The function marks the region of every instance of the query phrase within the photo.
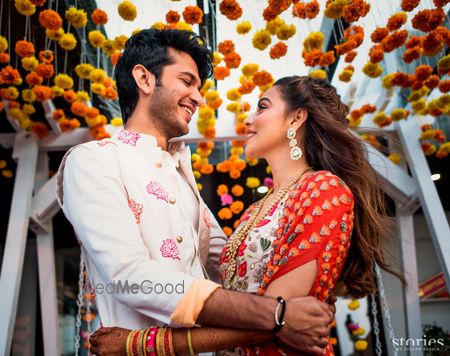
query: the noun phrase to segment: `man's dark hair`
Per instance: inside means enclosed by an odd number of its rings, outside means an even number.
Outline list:
[[[136,83],[132,75],[132,70],[137,64],[141,64],[154,75],[158,84],[164,67],[173,63],[173,59],[169,55],[167,50],[169,47],[189,54],[195,62],[197,66],[200,78],[202,84],[213,73],[212,60],[212,53],[207,47],[199,36],[194,33],[189,31],[172,29],[166,30],[159,30],[151,28],[141,31],[137,34],[129,38],[126,43],[124,51],[120,57],[115,70],[115,76],[122,116],[124,123],[130,116],[136,107],[139,96]]]

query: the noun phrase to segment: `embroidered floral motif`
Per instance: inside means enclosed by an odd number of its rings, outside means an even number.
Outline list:
[[[107,145],[108,144],[113,144],[117,146],[112,140],[106,138],[96,142],[97,144],[98,145],[102,147]]]
[[[209,212],[207,208],[204,208],[203,213],[203,220],[207,228],[210,229],[211,225],[211,220]]]
[[[155,181],[151,181],[146,187],[147,192],[152,195],[153,195],[158,199],[168,202],[169,197],[168,193],[159,183]]]
[[[178,247],[174,239],[169,238],[164,240],[163,241],[162,245],[160,249],[162,256],[167,258],[171,258],[175,260],[180,260]]]
[[[136,146],[137,141],[140,139],[141,135],[137,133],[125,130],[121,130],[116,138],[125,144],[128,144],[132,146]]]
[[[135,201],[131,199],[129,199],[128,202],[129,206],[133,213],[138,224],[140,223],[140,217],[143,211],[143,205],[138,203]]]

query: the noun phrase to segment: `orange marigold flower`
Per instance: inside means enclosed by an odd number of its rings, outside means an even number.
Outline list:
[[[214,139],[216,135],[216,130],[214,126],[208,126],[205,130],[203,134],[204,137],[208,139]]]
[[[100,113],[98,109],[96,108],[88,107],[85,112],[85,114],[84,114],[86,118],[93,119],[100,115]]]
[[[284,11],[288,9],[291,4],[292,0],[269,0],[269,4],[267,8],[263,11],[263,16],[266,21],[271,21],[273,20],[280,14]]]
[[[113,100],[117,99],[118,95],[116,90],[114,88],[110,87],[106,87],[103,96],[104,97],[108,99]]]
[[[18,84],[21,80],[20,74],[19,74],[18,70],[14,68],[11,66],[5,66],[7,67],[1,69],[0,74],[0,85],[3,84],[7,84],[9,85],[14,84]]]
[[[390,34],[384,39],[383,39],[381,43],[382,47],[385,52],[390,52],[400,47],[405,43],[408,36],[408,31],[406,30],[398,30],[400,31],[395,31]]]
[[[243,94],[242,95],[251,93],[254,89],[257,86],[252,82],[248,81],[241,85],[238,89],[239,93]]]
[[[244,205],[242,201],[234,201],[230,206],[230,210],[231,210],[233,214],[237,214],[241,213],[244,207]]]
[[[419,59],[421,52],[421,48],[419,47],[414,47],[406,50],[403,55],[402,58],[405,63],[410,63],[415,60]]]
[[[313,0],[306,3],[305,6],[306,17],[309,19],[313,19],[317,16],[320,11],[320,7],[318,2],[317,0]]]
[[[221,162],[217,164],[216,169],[218,172],[225,173],[230,171],[231,166],[231,162],[227,160],[222,162]]]
[[[339,45],[335,45],[336,52],[338,55],[342,55],[347,53],[357,48],[357,42],[354,40],[352,39]]]
[[[445,17],[445,13],[440,7],[435,9],[427,9],[420,11],[415,15],[411,21],[413,28],[417,29],[423,32],[429,32],[441,25]]]
[[[270,50],[269,54],[271,59],[278,59],[286,55],[288,47],[287,46],[284,42],[277,42]]]
[[[347,22],[349,23],[358,21],[360,17],[365,17],[369,11],[370,9],[370,4],[365,2],[362,0],[352,0],[349,4],[344,6],[342,18]]]
[[[371,38],[372,42],[377,43],[381,43],[382,40],[389,34],[389,30],[387,28],[383,27],[381,28],[376,28],[371,35]]]
[[[38,138],[41,139],[47,135],[49,131],[49,129],[47,125],[45,123],[41,122],[34,122],[32,126],[32,132],[35,133]]]
[[[334,51],[329,51],[327,52],[322,54],[319,60],[319,64],[321,67],[325,67],[330,65],[334,63],[336,60],[335,56],[334,55]]]
[[[237,169],[231,169],[229,172],[230,177],[233,179],[237,179],[241,176],[241,172]]]
[[[41,26],[51,31],[56,31],[62,27],[63,22],[61,17],[56,11],[49,9],[45,9],[47,10],[42,10],[39,14],[39,22]]]
[[[441,49],[443,38],[439,33],[433,31],[429,33],[428,33],[424,38],[422,45],[424,52],[431,54],[433,54]]]
[[[61,109],[55,109],[57,110],[53,111],[52,117],[55,121],[59,121],[61,119],[65,117],[65,114],[63,110]]]
[[[220,12],[230,20],[235,20],[241,17],[243,12],[242,13],[242,9],[239,4],[236,0],[222,0],[219,6],[219,8]]]
[[[180,20],[180,16],[177,11],[171,10],[169,11],[168,11],[165,17],[168,24],[175,24]]]
[[[20,106],[20,103],[14,100],[10,100],[8,103],[8,105],[9,109],[16,108],[20,108],[21,104]]]
[[[310,52],[307,52],[303,51],[302,54],[303,59],[304,57],[304,62],[306,66],[310,66],[313,67],[317,65],[318,65],[322,55],[322,51],[320,50],[314,50]]]
[[[200,172],[205,175],[211,174],[214,170],[214,166],[211,164],[204,164],[206,165],[202,165],[201,169],[200,167]]]
[[[105,25],[108,21],[108,16],[106,12],[100,9],[95,9],[92,14],[91,17],[93,22],[97,25]]]
[[[353,51],[348,52],[345,56],[345,62],[350,63],[352,62],[358,53],[356,53],[358,52],[353,50]]]
[[[45,4],[47,0],[30,0],[31,3],[36,6],[41,6]]]
[[[244,188],[240,185],[234,185],[231,189],[231,193],[235,196],[237,197],[242,196],[244,192]]]
[[[425,81],[431,75],[433,71],[433,69],[431,66],[423,64],[424,65],[420,65],[415,69],[415,73],[417,80],[421,81]]]
[[[422,46],[424,38],[425,37],[417,36],[410,36],[407,40],[405,44],[405,48],[409,49],[411,48],[418,47]]]
[[[220,184],[217,189],[216,191],[217,195],[221,197],[223,195],[228,193],[228,186],[224,184]]]
[[[76,93],[72,90],[66,90],[63,95],[64,100],[69,103],[73,103],[76,99]]]
[[[408,73],[398,72],[397,73],[396,72],[391,80],[391,83],[396,86],[402,86],[402,84],[408,81]]]
[[[425,80],[423,84],[430,89],[430,90],[435,88],[438,87],[439,83],[439,77],[436,75],[432,75],[426,80]]]
[[[378,108],[374,105],[369,104],[365,104],[360,108],[365,114],[368,113],[374,113],[377,109]]]
[[[384,53],[383,49],[381,45],[377,44],[370,48],[369,54],[370,62],[375,63],[381,62],[382,61],[384,57]]]
[[[237,135],[244,135],[246,130],[246,128],[244,124],[242,123],[238,123],[235,128],[235,131]]]
[[[0,63],[8,63],[10,59],[10,57],[8,53],[0,53]]]
[[[437,7],[444,7],[448,2],[449,4],[449,0],[433,0],[434,5]]]
[[[43,82],[43,78],[35,72],[30,72],[32,73],[27,74],[25,78],[26,81],[30,86],[39,85]]]
[[[229,76],[230,75],[230,71],[227,67],[221,66],[219,66],[214,69],[214,78],[217,80],[222,80]]]
[[[265,86],[273,82],[273,78],[271,74],[268,72],[264,70],[263,70],[256,72],[253,76],[253,83],[258,86]]]
[[[53,97],[53,92],[50,87],[46,86],[39,85],[35,85],[32,89],[36,96],[36,100],[42,102],[46,100],[54,98]]]
[[[72,103],[71,108],[71,112],[76,115],[79,116],[84,116],[88,107],[87,106],[87,105],[81,102],[76,102],[76,101]]]
[[[29,42],[25,40],[20,40],[16,42],[15,48],[15,52],[18,56],[23,57],[30,57],[34,55],[35,51],[33,43]]]
[[[46,51],[40,51],[39,54],[39,60],[44,63],[47,64],[49,64],[53,62],[54,58],[53,51],[49,50],[44,50]]]
[[[398,30],[401,26],[405,24],[407,20],[407,16],[405,12],[399,12],[401,13],[396,13],[391,16],[388,20],[387,24],[387,28],[391,31],[393,31]]]
[[[120,51],[116,51],[112,56],[111,54],[110,60],[111,58],[111,62],[113,66],[116,66],[121,55],[121,52]]]
[[[231,212],[230,208],[225,207],[225,208],[220,209],[218,213],[218,217],[222,220],[228,220],[232,218],[232,210]]]
[[[38,75],[44,78],[51,78],[54,74],[54,68],[52,64],[49,64],[41,63],[36,67],[35,71]]]
[[[441,80],[438,87],[439,89],[442,93],[446,93],[450,91],[450,80],[446,79],[448,80]]]
[[[420,0],[402,0],[401,5],[402,10],[408,12],[413,10],[417,7],[420,2]]]
[[[203,11],[197,6],[186,6],[186,7],[183,12],[182,15],[186,23],[191,24],[198,24],[202,22],[203,18]]]
[[[305,8],[305,3],[302,2],[304,1],[299,1],[295,3],[294,4],[292,11],[292,15],[295,17],[298,17],[302,19],[306,19],[307,17],[307,16]]]
[[[226,64],[226,67],[230,69],[237,68],[238,68],[241,62],[241,57],[238,53],[234,52],[231,52],[227,54],[223,58]]]
[[[227,41],[220,42],[218,45],[218,52],[224,55],[226,55],[229,53],[234,52],[235,47],[234,43],[230,40],[225,40]]]

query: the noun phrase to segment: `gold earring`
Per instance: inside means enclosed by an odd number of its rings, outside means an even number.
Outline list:
[[[289,146],[291,147],[290,156],[292,160],[296,160],[300,159],[303,155],[303,152],[301,148],[297,146],[297,141],[295,137],[296,136],[296,132],[294,128],[290,127],[287,132],[287,137],[289,141]]]

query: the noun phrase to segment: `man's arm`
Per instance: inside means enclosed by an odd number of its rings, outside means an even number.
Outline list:
[[[210,279],[220,284],[219,259],[220,255],[225,245],[227,238],[225,234],[214,216],[208,208],[208,212],[210,215],[211,226],[210,229],[210,247],[208,261],[206,267],[207,272]]]

